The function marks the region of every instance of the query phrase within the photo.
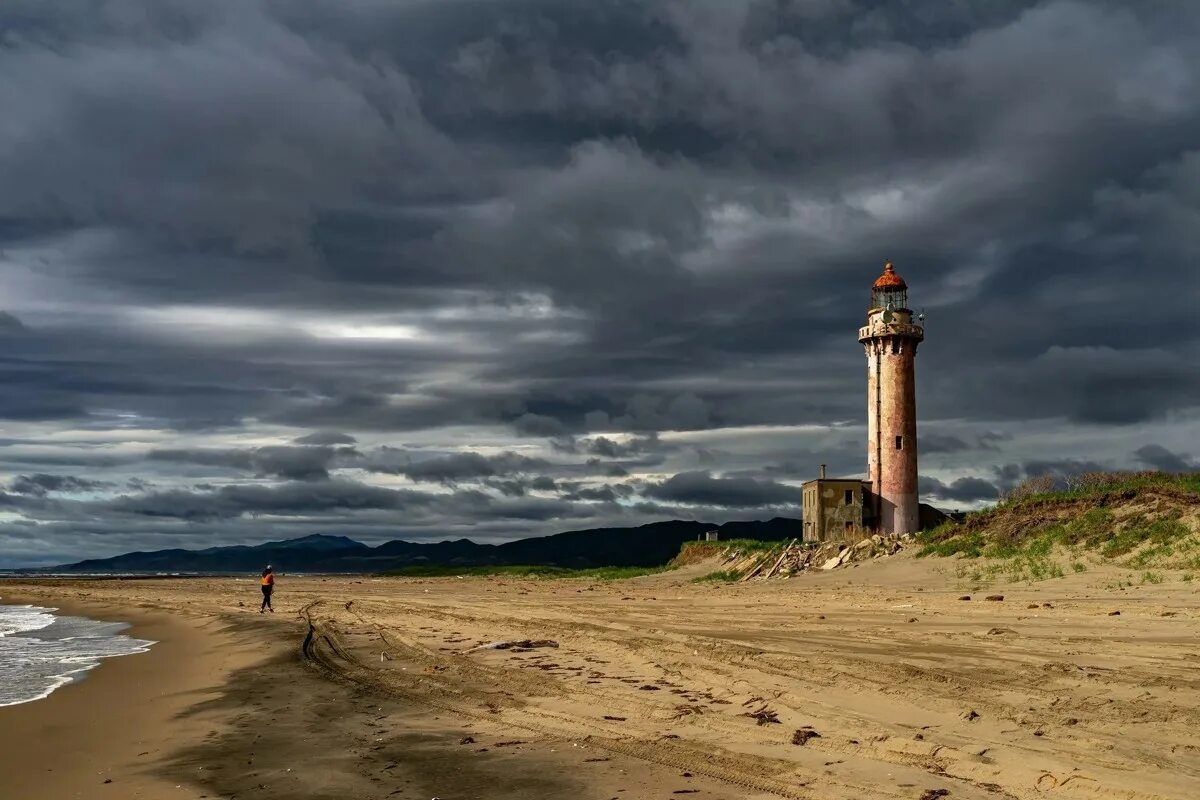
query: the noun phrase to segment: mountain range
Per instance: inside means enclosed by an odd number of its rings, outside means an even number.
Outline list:
[[[656,566],[665,564],[679,552],[681,545],[716,529],[721,539],[743,538],[774,541],[801,537],[800,519],[776,518],[765,521],[734,521],[719,525],[705,522],[673,520],[625,528],[600,528],[574,531],[495,544],[482,544],[466,539],[426,543],[396,540],[372,547],[343,536],[320,534],[251,546],[224,546],[198,550],[176,549],[131,553],[103,559],[91,559],[49,568],[43,571],[62,573],[234,573],[259,571],[269,563],[278,572],[316,572],[349,573],[381,572],[414,565],[444,566],[539,565],[579,568],[610,566]]]

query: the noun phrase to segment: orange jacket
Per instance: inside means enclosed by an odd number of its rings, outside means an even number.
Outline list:
[[[263,576],[261,582],[263,586],[273,586],[274,582],[274,573],[268,573],[267,575]]]

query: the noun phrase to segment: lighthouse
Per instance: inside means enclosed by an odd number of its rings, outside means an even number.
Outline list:
[[[919,530],[919,502],[917,488],[917,442],[915,388],[915,354],[925,332],[908,307],[906,284],[889,261],[872,286],[866,324],[859,329],[859,341],[863,344],[867,360],[867,428],[869,493],[864,492],[864,516],[873,518],[882,533],[911,533]]]
[[[917,489],[917,448],[915,390],[915,353],[924,335],[920,314],[915,320],[908,306],[906,284],[889,261],[872,286],[866,324],[859,329],[859,341],[863,344],[867,359],[868,453],[866,478],[827,478],[824,464],[820,468],[819,477],[802,484],[803,540],[807,542],[856,541],[874,532],[893,534],[915,533],[921,529],[921,513]],[[941,513],[927,508],[934,520]]]

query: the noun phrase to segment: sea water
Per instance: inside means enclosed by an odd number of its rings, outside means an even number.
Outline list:
[[[56,689],[81,677],[105,658],[144,652],[155,642],[133,638],[121,633],[130,626],[123,623],[106,622],[80,617],[54,615],[56,609],[33,606],[0,605],[0,706],[12,705],[44,698]]]

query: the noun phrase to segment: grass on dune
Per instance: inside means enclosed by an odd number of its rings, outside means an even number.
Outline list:
[[[1067,490],[1019,492],[993,508],[970,515],[962,522],[949,522],[917,536],[922,545],[916,556],[958,556],[969,559],[984,558],[1002,562],[965,571],[975,580],[1007,573],[1012,580],[1062,577],[1064,571],[1051,554],[1067,549],[1075,560],[1085,551],[1109,561],[1124,559],[1124,565],[1140,569],[1153,565],[1183,568],[1200,568],[1200,557],[1193,552],[1198,541],[1183,518],[1185,509],[1200,502],[1200,473],[1177,475],[1162,473],[1093,473]],[[1155,494],[1157,505],[1136,506],[1145,495]],[[1077,559],[1069,567],[1077,573],[1086,571],[1086,565]],[[1125,508],[1123,514],[1114,513],[1113,507]]]

